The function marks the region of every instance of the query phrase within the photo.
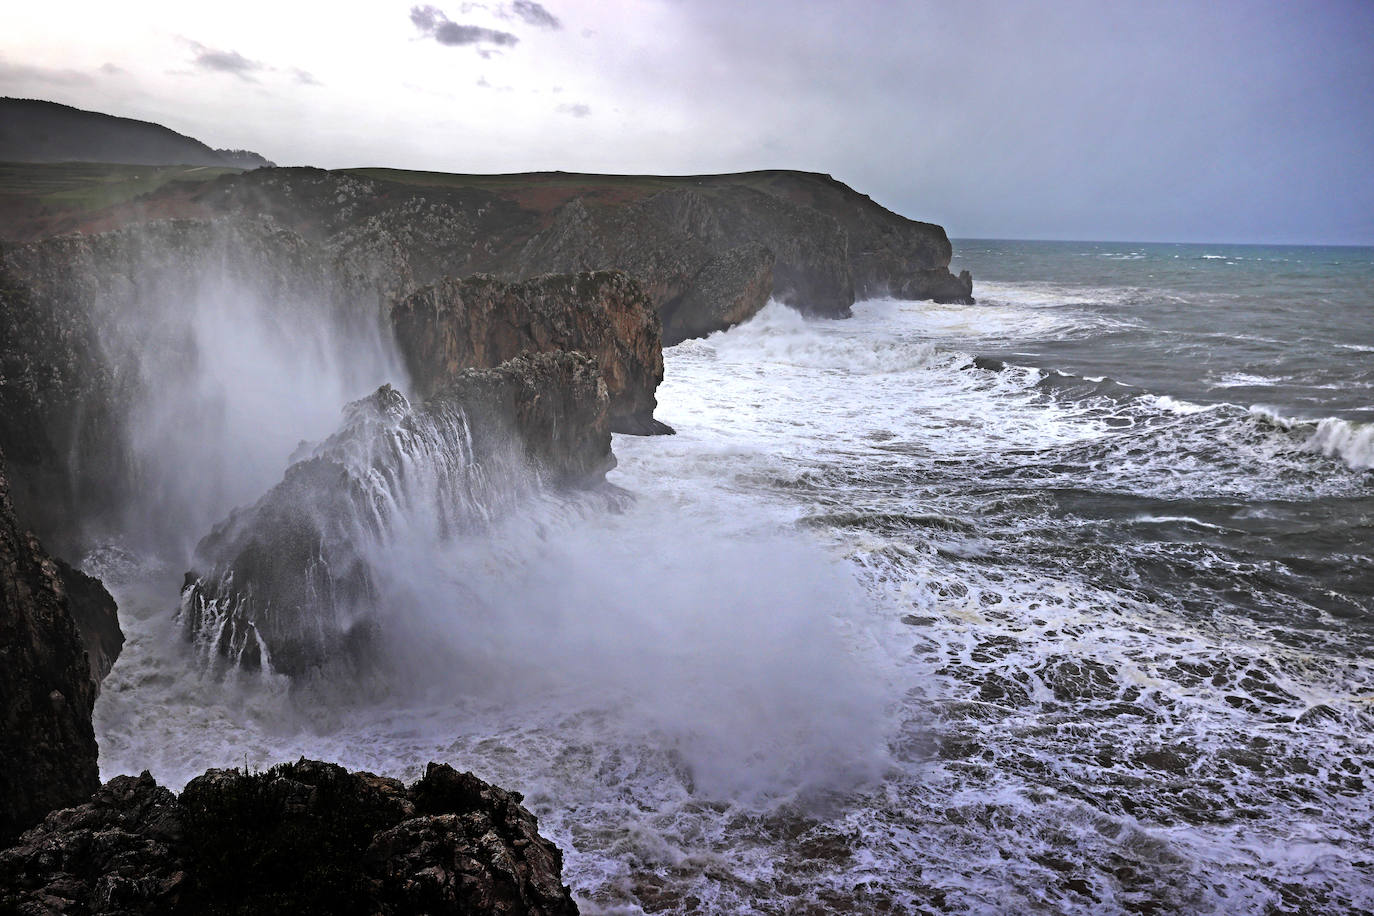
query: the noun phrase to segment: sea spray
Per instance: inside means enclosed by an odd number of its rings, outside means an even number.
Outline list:
[[[233,507],[252,501],[279,478],[293,449],[304,439],[319,439],[335,426],[340,406],[389,380],[403,386],[407,375],[392,343],[376,292],[346,281],[294,235],[277,230],[269,220],[225,219],[212,222],[160,221],[94,237],[79,257],[71,256],[71,295],[85,300],[110,383],[90,397],[112,399],[120,421],[105,440],[100,453],[73,456],[74,473],[86,473],[81,462],[128,462],[128,475],[117,480],[116,517],[88,533],[94,538],[113,528],[127,542],[164,552],[188,552],[196,539]]]

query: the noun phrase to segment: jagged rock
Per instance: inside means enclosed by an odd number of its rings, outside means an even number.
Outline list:
[[[365,669],[377,664],[377,572],[370,564],[396,524],[438,512],[438,538],[474,531],[527,495],[536,477],[555,486],[596,487],[613,466],[606,387],[596,361],[580,353],[551,352],[521,356],[493,369],[460,371],[417,409],[389,385],[346,408],[343,428],[320,445],[303,449],[280,483],[249,508],[236,511],[201,541],[195,553],[200,574],[189,574],[182,596],[181,619],[193,641],[236,664],[252,668],[267,664],[278,673],[301,677],[324,668]]]
[[[64,576],[61,566],[46,554],[36,538],[19,526],[14,514],[4,469],[0,466],[0,717],[0,841],[6,841],[53,809],[85,799],[98,785],[97,748],[91,721],[97,686],[93,662],[88,662],[72,606],[90,603],[97,613],[113,612],[113,602],[96,580]],[[77,585],[78,595],[68,594],[68,581]]]
[[[493,368],[523,353],[574,350],[595,356],[600,366],[610,398],[611,430],[621,432],[672,431],[654,421],[655,391],[664,374],[658,315],[637,284],[621,271],[600,271],[538,277],[511,284],[485,274],[460,279],[447,278],[394,304],[391,315],[396,337],[418,391],[427,396],[464,368]]]
[[[956,278],[946,270],[924,270],[911,273],[896,280],[889,281],[884,285],[875,285],[872,290],[874,295],[884,294],[900,299],[929,299],[937,303],[954,303],[971,304],[974,300],[972,294],[972,280],[970,272],[964,269]]]
[[[545,480],[558,487],[589,487],[601,484],[617,462],[611,450],[611,403],[604,371],[595,359],[582,352],[550,352],[522,354],[490,369],[467,369],[455,374],[425,402],[425,410],[452,409],[446,405],[460,405],[475,424],[475,430],[512,430],[527,459]]]
[[[67,595],[71,614],[77,626],[87,657],[92,680],[99,685],[110,671],[122,650],[125,638],[119,625],[116,603],[100,580],[76,569],[60,558],[54,558],[63,587]]]
[[[0,855],[0,911],[30,914],[292,913],[297,914],[433,914],[566,916],[578,910],[561,878],[562,854],[538,833],[537,819],[520,804],[522,798],[443,764],[430,763],[424,777],[408,788],[396,780],[303,759],[257,774],[213,769],[188,784],[179,799],[148,776],[114,778],[83,805],[54,813]]]

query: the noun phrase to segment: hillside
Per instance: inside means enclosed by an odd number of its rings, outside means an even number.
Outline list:
[[[7,98],[0,98],[0,162],[96,162],[147,165],[177,165],[252,168],[273,164],[259,155],[245,150],[219,150],[158,124],[87,111],[49,101]]]

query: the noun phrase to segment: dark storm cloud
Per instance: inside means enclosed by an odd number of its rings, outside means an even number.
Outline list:
[[[478,26],[456,23],[450,20],[443,11],[433,6],[413,6],[410,11],[410,20],[421,33],[432,38],[440,44],[448,46],[466,46],[477,45],[514,46],[520,40],[515,34]]]
[[[255,81],[254,74],[269,68],[262,63],[245,57],[237,51],[215,49],[193,41],[189,42],[194,52],[193,64],[202,69],[231,74],[251,83]]]
[[[1274,0],[1167,0],[1145,5],[1112,0],[966,0],[958,5],[921,0],[900,4],[796,4],[794,0],[694,0],[670,5],[673,54],[652,46],[626,53],[621,81],[666,96],[689,115],[696,158],[709,156],[708,143],[735,148],[708,165],[719,170],[788,166],[832,173],[908,216],[945,223],[953,235],[1141,240],[1374,242],[1374,186],[1368,164],[1373,143],[1374,5],[1364,0],[1298,4]]]
[[[532,0],[515,0],[510,6],[511,13],[528,24],[538,27],[557,30],[563,28],[560,20],[539,3]]]

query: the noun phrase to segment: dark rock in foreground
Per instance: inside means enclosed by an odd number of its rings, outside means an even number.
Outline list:
[[[0,911],[30,914],[264,914],[439,914],[561,916],[578,912],[568,888],[561,883],[562,856],[557,847],[539,835],[536,818],[521,805],[522,798],[445,765],[431,763],[424,777],[408,788],[396,780],[305,759],[258,774],[213,769],[189,783],[179,798],[148,776],[114,778],[84,804],[54,813],[0,855]]]
[[[200,542],[195,555],[200,574],[189,574],[182,598],[181,618],[194,642],[235,664],[299,677],[328,665],[351,669],[368,669],[377,662],[379,556],[396,530],[415,523],[438,525],[426,535],[438,540],[476,531],[532,492],[536,479],[556,487],[596,487],[613,466],[606,387],[596,361],[579,353],[550,352],[517,357],[494,369],[459,371],[418,408],[389,385],[346,407],[343,428],[323,443],[302,452],[280,483],[251,507],[236,511]]]
[[[523,353],[563,350],[585,352],[597,358],[609,393],[612,431],[636,433],[671,432],[665,425],[654,420],[655,392],[664,372],[658,315],[636,282],[620,271],[600,271],[543,276],[511,284],[481,273],[462,279],[446,278],[392,305],[391,316],[396,338],[419,394],[427,397],[464,368],[493,368]]]
[[[34,536],[21,528],[15,518],[4,471],[0,467],[0,841],[6,841],[50,811],[85,799],[98,785],[97,748],[91,722],[98,680],[122,644],[112,600],[99,583],[48,556]],[[78,612],[98,630],[106,648],[101,660],[89,662],[75,616]]]

